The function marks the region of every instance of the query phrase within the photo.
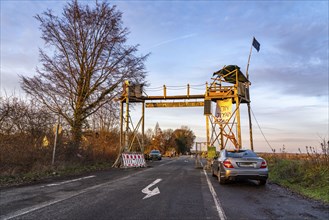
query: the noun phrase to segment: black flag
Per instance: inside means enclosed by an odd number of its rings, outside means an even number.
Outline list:
[[[253,46],[257,51],[258,53],[260,49],[260,44],[255,38],[254,36],[252,44]]]

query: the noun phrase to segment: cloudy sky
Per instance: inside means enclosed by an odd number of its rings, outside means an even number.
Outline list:
[[[254,114],[253,121],[254,144],[257,151],[270,151],[270,146],[278,151],[284,146],[288,152],[296,152],[298,148],[305,152],[305,146],[314,146],[320,151],[320,138],[328,138],[328,33],[328,1],[109,1],[122,11],[124,24],[130,29],[129,44],[140,44],[139,50],[141,54],[151,53],[146,65],[150,87],[145,90],[148,95],[159,95],[163,92],[157,89],[167,84],[167,95],[185,94],[187,83],[192,85],[192,94],[203,94],[205,82],[211,82],[212,73],[227,65],[233,64],[240,66],[241,70],[245,73],[253,35],[261,45],[259,53],[253,49],[249,71],[251,86],[251,106]],[[67,1],[53,1],[1,0],[1,96],[14,94],[23,97],[24,93],[20,88],[18,74],[32,76],[36,74],[35,69],[39,65],[38,48],[44,48],[38,23],[33,17],[49,8],[59,15]],[[146,109],[146,128],[154,128],[157,121],[162,129],[178,128],[185,124],[194,131],[198,141],[205,141],[205,121],[202,108]],[[242,137],[244,147],[249,148],[247,114],[246,107],[242,105]],[[136,106],[132,113],[134,118],[140,117],[140,107]],[[263,138],[262,131],[268,142]],[[92,4],[86,0],[82,2]]]

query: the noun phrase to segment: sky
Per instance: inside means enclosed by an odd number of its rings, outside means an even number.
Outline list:
[[[211,83],[212,74],[226,65],[238,65],[245,74],[253,36],[260,44],[260,51],[252,50],[249,72],[251,101],[253,131],[255,151],[270,152],[272,147],[277,153],[284,148],[289,152],[298,152],[298,148],[305,152],[305,146],[312,146],[320,152],[320,141],[324,138],[328,140],[329,127],[328,92],[329,81],[328,76],[329,69],[328,64],[328,21],[329,1],[297,1],[108,1],[123,13],[123,23],[130,31],[128,43],[132,45],[139,44],[139,54],[151,54],[146,62],[148,87],[144,91],[149,95],[162,95],[160,88],[165,84],[168,88],[167,95],[186,95],[186,84],[191,84],[191,94],[204,94],[206,82]],[[34,76],[36,67],[40,66],[38,49],[44,47],[38,23],[34,16],[43,12],[47,9],[52,9],[54,13],[60,15],[67,1],[53,1],[1,0],[1,61],[0,86],[1,96],[10,95],[25,96],[19,85],[19,75]],[[161,130],[179,128],[183,125],[188,126],[196,135],[196,141],[206,141],[205,119],[202,108],[157,108],[145,110],[145,127],[153,129],[158,121]],[[248,114],[246,106],[241,105],[242,139],[244,148],[249,148]],[[141,116],[141,107],[137,105],[131,113],[135,121]],[[89,1],[79,1],[84,4],[93,4]]]

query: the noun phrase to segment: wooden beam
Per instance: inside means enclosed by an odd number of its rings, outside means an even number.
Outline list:
[[[204,102],[202,101],[198,101],[200,102],[164,102],[150,103],[146,103],[146,108],[150,108],[167,107],[200,107],[204,106]]]

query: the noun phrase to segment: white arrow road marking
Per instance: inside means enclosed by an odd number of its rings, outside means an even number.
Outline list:
[[[155,185],[161,181],[163,180],[161,179],[157,179],[154,181],[142,190],[142,192],[146,194],[146,195],[143,199],[149,198],[155,195],[160,194],[160,191],[158,187],[157,187],[152,190],[148,189],[151,187]]]

